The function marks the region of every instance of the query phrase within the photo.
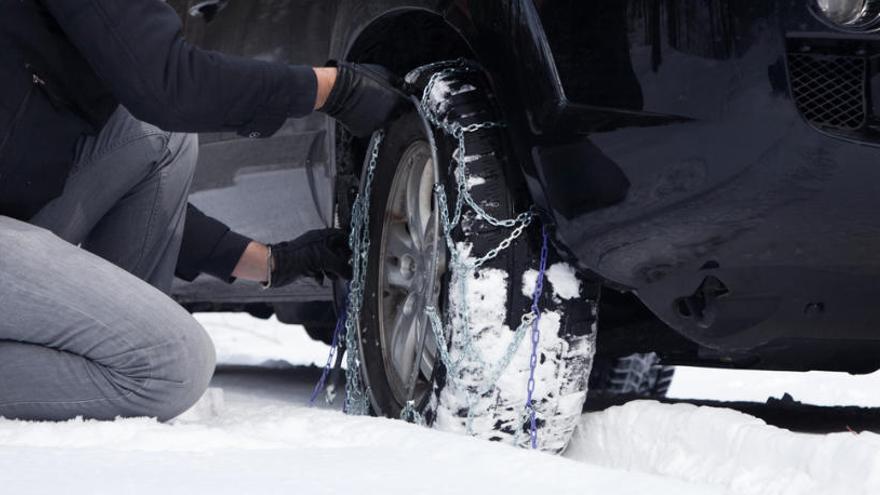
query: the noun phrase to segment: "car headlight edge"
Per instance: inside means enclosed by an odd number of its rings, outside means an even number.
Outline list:
[[[824,20],[837,27],[846,29],[865,30],[872,30],[880,27],[880,0],[810,0],[813,11]]]

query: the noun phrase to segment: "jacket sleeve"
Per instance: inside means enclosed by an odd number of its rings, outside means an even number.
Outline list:
[[[267,136],[275,132],[288,117],[299,117],[312,113],[317,91],[316,76],[310,67],[270,63],[198,49],[183,39],[181,21],[175,11],[161,0],[42,0],[64,32],[110,89],[116,98],[136,117],[168,131],[185,132],[236,131],[240,134],[253,137]]]
[[[176,275],[184,280],[192,281],[201,273],[207,273],[228,282],[233,282],[232,272],[243,254],[251,239],[234,232],[227,226],[221,222],[205,214],[189,203],[187,208],[184,232],[181,249],[176,268]]]

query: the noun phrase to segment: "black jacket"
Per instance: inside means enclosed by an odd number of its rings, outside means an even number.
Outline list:
[[[317,82],[310,67],[273,64],[204,51],[187,43],[181,36],[181,21],[173,9],[159,0],[0,0],[0,214],[26,220],[61,192],[73,161],[75,142],[84,134],[96,134],[120,102],[137,118],[169,131],[197,132],[236,131],[251,138],[272,135],[288,117],[303,116],[313,111]],[[214,235],[192,235],[184,248],[205,254],[218,246],[192,245],[201,238],[213,240],[224,225],[202,219],[188,223],[188,230],[200,225]],[[181,258],[186,260],[191,253],[184,252]]]

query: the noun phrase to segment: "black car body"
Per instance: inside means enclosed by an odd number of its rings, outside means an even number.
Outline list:
[[[809,0],[449,0],[303,1],[283,0],[171,1],[186,19],[187,38],[206,48],[282,62],[320,64],[330,58],[382,64],[401,74],[426,63],[460,57],[476,60],[486,69],[502,107],[532,199],[554,229],[556,246],[583,270],[605,286],[600,329],[600,352],[622,355],[637,351],[656,351],[671,363],[800,370],[816,369],[865,372],[880,368],[880,261],[880,221],[876,213],[880,192],[877,144],[880,140],[880,36],[868,30],[840,29],[821,17]],[[340,137],[333,123],[317,116],[289,123],[270,140],[245,140],[233,135],[202,136],[202,162],[192,198],[197,205],[257,238],[273,241],[331,222],[357,180],[365,143]],[[289,321],[326,325],[332,316],[330,288],[303,284],[278,294],[203,280],[177,289],[178,298],[192,307],[231,306],[256,310],[269,302]]]

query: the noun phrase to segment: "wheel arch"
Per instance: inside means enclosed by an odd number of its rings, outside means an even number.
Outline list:
[[[404,6],[384,10],[345,35],[339,56],[354,62],[380,64],[402,76],[414,68],[443,60],[462,58],[473,60],[482,66],[505,121],[517,171],[525,177],[529,195],[542,211],[552,211],[532,157],[532,146],[543,123],[557,113],[565,101],[558,75],[540,20],[530,1],[520,0],[480,3],[454,2],[441,11],[415,6]],[[366,144],[353,141],[355,163],[348,165],[348,169],[361,170]],[[352,153],[343,153],[347,160],[352,158]],[[343,151],[337,146],[336,153]]]
[[[421,7],[400,7],[386,10],[365,22],[352,32],[343,34],[348,41],[335,55],[346,61],[381,65],[402,77],[415,68],[442,60],[461,58],[475,59],[477,55],[463,33],[438,12]],[[336,201],[345,210],[353,195],[357,190],[369,139],[360,139],[350,135],[340,126],[336,126],[333,151],[338,174]],[[344,212],[340,217],[345,225],[347,216]]]
[[[416,67],[441,60],[451,59],[460,57],[473,58],[477,57],[477,53],[473,50],[463,34],[439,14],[427,9],[410,7],[390,10],[369,21],[354,35],[344,51],[344,58],[350,61],[383,65],[401,76]]]
[[[536,167],[532,149],[541,127],[557,113],[565,101],[558,74],[538,16],[530,1],[513,0],[494,3],[477,3],[455,2],[442,11],[419,6],[402,6],[383,10],[361,17],[369,20],[352,23],[359,15],[346,12],[339,23],[338,42],[334,55],[348,61],[383,65],[401,76],[418,67],[439,61],[460,58],[474,60],[485,69],[488,81],[506,123],[511,153],[517,157],[507,166],[524,178],[528,195],[550,221],[553,210]],[[342,185],[350,191],[356,188],[366,153],[367,140],[353,138],[337,128],[332,153],[339,172],[347,174]],[[574,259],[561,243],[558,247],[569,261]],[[345,206],[345,202],[337,193],[337,204]]]

